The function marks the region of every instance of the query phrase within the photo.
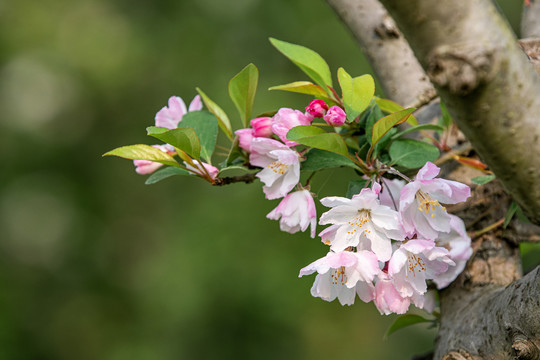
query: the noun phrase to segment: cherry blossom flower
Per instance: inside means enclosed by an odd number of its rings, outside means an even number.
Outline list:
[[[356,293],[365,303],[374,299],[374,288],[372,282],[379,270],[377,258],[372,252],[366,251],[353,252],[345,251],[340,252],[330,252],[324,257],[301,269],[299,277],[317,272],[318,273],[311,289],[312,296],[321,298],[326,301],[332,301],[337,297],[339,301],[342,305],[353,305]]]
[[[192,160],[195,166],[195,167],[191,165],[184,161],[185,166],[188,170],[194,174],[204,177],[206,177],[208,172],[208,174],[212,180],[216,178],[218,173],[219,173],[219,169],[209,164],[195,160]],[[203,168],[204,165],[204,170]]]
[[[467,261],[472,254],[471,241],[470,237],[467,234],[463,221],[458,217],[454,215],[449,215],[451,230],[449,233],[440,233],[438,238],[435,241],[436,245],[445,248],[449,251],[449,256],[457,265],[450,267],[446,272],[436,275],[433,280],[439,290],[449,285],[463,270]]]
[[[321,118],[325,115],[329,107],[328,106],[323,100],[319,99],[314,99],[316,100],[312,100],[306,108],[306,112],[310,114],[311,116]]]
[[[199,95],[196,95],[190,104],[188,109],[186,109],[186,106],[181,97],[175,96],[170,97],[168,101],[168,107],[166,106],[159,110],[155,117],[155,125],[159,127],[164,127],[169,129],[173,129],[178,127],[178,123],[182,120],[183,115],[184,115],[188,112],[202,110],[202,105],[201,100]]]
[[[276,140],[264,138],[254,138],[251,142],[250,164],[263,168],[256,176],[264,183],[263,190],[268,200],[276,199],[284,196],[293,189],[298,182],[300,177],[300,166],[298,153]]]
[[[280,230],[291,233],[295,233],[299,231],[305,231],[311,224],[311,237],[314,239],[315,235],[317,218],[315,204],[312,196],[309,190],[301,190],[289,194],[281,201],[279,205],[266,216],[269,219],[276,220],[280,220]]]
[[[405,185],[401,191],[400,204],[400,211],[404,229],[410,235],[416,233],[423,238],[432,239],[436,239],[440,232],[448,233],[451,229],[450,224],[450,217],[446,210],[441,204],[454,204],[466,200],[470,195],[470,188],[466,185],[458,182],[437,178],[433,178],[439,174],[440,169],[431,162],[427,162],[425,166],[420,169],[414,181]]]
[[[328,125],[335,126],[340,126],[344,124],[346,119],[346,114],[341,107],[337,106],[333,106],[328,109],[328,111],[324,116],[324,120]]]
[[[294,127],[298,126],[302,126],[311,125],[312,119],[299,111],[288,108],[281,108],[274,116],[272,119],[272,129],[273,133],[277,135],[287,146],[294,146],[298,145],[298,143],[291,141],[286,138],[288,131]]]
[[[380,185],[376,183],[373,189],[365,188],[351,199],[340,197],[328,197],[321,199],[321,204],[333,208],[322,215],[319,222],[321,225],[332,224],[339,226],[335,231],[334,239],[327,238],[331,243],[331,249],[335,251],[343,250],[351,246],[363,249],[369,249],[375,253],[380,261],[386,261],[390,259],[392,251],[391,240],[404,240],[404,235],[399,222],[398,213],[387,206],[381,205],[378,199],[378,194],[380,190]]]
[[[449,251],[441,247],[436,247],[432,240],[416,239],[402,243],[399,247],[393,254],[388,266],[388,273],[393,279],[393,284],[402,297],[411,297],[425,294],[427,290],[426,280],[434,278],[448,269],[449,265],[454,266],[455,264],[449,257]],[[419,304],[420,308],[424,304]]]
[[[381,314],[388,315],[392,313],[403,314],[407,311],[410,305],[410,299],[406,297],[402,297],[398,291],[394,287],[391,277],[386,272],[380,271],[375,284],[375,294],[374,303]]]

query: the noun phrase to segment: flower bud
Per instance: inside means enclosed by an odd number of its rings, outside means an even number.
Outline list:
[[[328,111],[324,117],[325,122],[332,126],[340,126],[344,124],[346,119],[346,113],[338,106],[333,106],[328,109]]]
[[[287,108],[281,108],[274,116],[272,120],[272,129],[273,133],[277,135],[287,146],[294,146],[298,145],[298,143],[291,141],[286,138],[288,131],[294,127],[299,126],[306,126],[311,124],[312,120],[300,111]]]
[[[240,129],[236,131],[235,132],[239,139],[239,147],[247,152],[250,152],[250,145],[251,141],[253,138],[253,129],[247,128],[243,129]]]
[[[323,117],[326,113],[329,108],[328,106],[323,100],[319,99],[314,99],[316,100],[311,101],[307,107],[306,106],[306,111],[310,114],[315,117]]]
[[[272,120],[270,117],[261,117],[250,120],[250,123],[253,130],[253,136],[256,137],[265,137],[270,138],[273,134],[271,126]]]

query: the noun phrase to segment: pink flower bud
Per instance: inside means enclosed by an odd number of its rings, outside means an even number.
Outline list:
[[[256,137],[265,137],[270,138],[273,134],[271,126],[272,120],[270,117],[261,117],[250,120],[250,123],[253,130],[253,136]]]
[[[240,129],[236,131],[235,132],[239,139],[239,144],[240,148],[241,148],[247,152],[250,152],[250,143],[254,136],[253,135],[253,129],[247,128],[245,129]]]
[[[306,111],[310,114],[315,117],[323,117],[326,113],[329,108],[328,106],[323,100],[319,99],[314,99],[316,100],[311,101],[307,107],[306,106]]]
[[[277,135],[287,146],[295,146],[299,144],[289,140],[287,140],[286,136],[289,130],[297,126],[306,126],[311,124],[312,120],[300,111],[287,108],[281,108],[274,116],[272,122],[272,129],[273,133]]]
[[[333,106],[328,109],[328,111],[324,117],[325,122],[332,126],[340,126],[344,124],[346,119],[346,113],[338,106]]]

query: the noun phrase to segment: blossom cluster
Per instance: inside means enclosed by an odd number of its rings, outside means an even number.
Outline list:
[[[311,292],[313,296],[332,301],[337,298],[342,305],[352,305],[357,295],[364,302],[372,301],[382,314],[405,313],[411,304],[432,312],[434,304],[428,293],[428,281],[432,281],[439,289],[448,286],[463,269],[472,252],[469,239],[462,220],[448,213],[442,204],[454,204],[466,200],[470,195],[469,186],[437,177],[440,168],[428,161],[418,172],[413,181],[406,177],[389,179],[383,177],[384,173],[374,173],[367,179],[365,188],[350,198],[332,196],[321,199],[321,204],[330,209],[317,218],[316,206],[309,185],[301,185],[300,174],[305,148],[286,137],[293,127],[311,125],[315,118],[322,118],[329,126],[337,128],[346,123],[346,112],[339,106],[329,107],[323,100],[317,99],[310,102],[305,112],[288,108],[281,108],[271,117],[260,117],[250,120],[250,127],[235,131],[240,146],[250,167],[261,168],[256,175],[263,184],[263,191],[267,200],[281,199],[279,205],[266,215],[269,219],[278,220],[282,231],[293,233],[310,229],[311,238],[315,238],[317,223],[328,226],[318,234],[324,244],[329,246],[329,252],[322,258],[301,269],[299,276],[317,273]],[[168,106],[160,110],[155,117],[156,126],[172,129],[178,127],[187,112],[201,110],[202,105],[198,95],[187,108],[180,97],[170,97]],[[185,163],[185,168],[193,174],[201,176],[208,173],[214,180],[219,170],[211,165],[193,160],[192,164]],[[134,160],[137,172],[143,174],[154,172],[162,164],[143,160]],[[153,146],[167,153],[174,153],[175,148],[167,144]]]

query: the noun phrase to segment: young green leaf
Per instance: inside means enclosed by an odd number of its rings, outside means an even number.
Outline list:
[[[306,155],[306,160],[301,163],[302,170],[314,171],[323,169],[328,168],[344,166],[350,167],[358,169],[358,166],[349,158],[336,153],[318,149],[311,149]]]
[[[219,126],[229,139],[233,139],[232,127],[231,126],[230,121],[228,117],[224,111],[203,92],[200,88],[196,88],[208,110],[215,115],[218,120],[218,124]]]
[[[410,169],[422,167],[427,161],[435,161],[439,156],[439,149],[433,145],[420,141],[409,139],[399,139],[392,143],[389,149],[389,154],[393,163]]]
[[[503,228],[506,228],[512,219],[514,215],[519,207],[519,206],[516,202],[512,202],[505,215],[504,223],[503,224]]]
[[[416,110],[415,108],[409,108],[389,115],[380,119],[373,125],[371,142],[373,147],[392,127],[398,124],[405,122],[412,112]]]
[[[184,115],[180,124],[183,127],[191,127],[195,132],[200,142],[201,149],[200,151],[200,155],[207,163],[211,163],[211,157],[214,151],[217,139],[218,131],[218,123],[216,117],[209,112],[204,110],[202,111],[197,111],[189,112]]]
[[[287,134],[287,139],[304,145],[323,150],[325,150],[340,154],[344,156],[348,156],[348,152],[347,147],[342,137],[336,133],[327,133],[323,130],[315,126],[298,126],[291,129]]]
[[[271,38],[269,40],[275,48],[288,58],[313,80],[317,84],[321,86],[326,92],[327,86],[332,86],[332,80],[329,67],[325,60],[316,52],[306,47]]]
[[[472,183],[478,185],[483,185],[488,183],[495,179],[497,177],[493,174],[489,174],[491,175],[476,176],[478,177],[471,178]]]
[[[174,129],[170,129],[159,127],[152,127],[147,128],[148,135],[152,136],[181,150],[185,152],[192,157],[199,160],[201,149],[200,142],[194,129],[190,127],[183,127]]]
[[[353,180],[349,182],[346,196],[347,198],[351,198],[355,195],[360,193],[361,191],[366,185],[369,180],[365,179],[362,179],[358,180]]]
[[[390,100],[381,98],[376,98],[376,102],[379,107],[385,112],[389,114],[404,110],[404,107]],[[407,121],[410,125],[414,126],[418,125],[418,121],[412,114],[407,120]]]
[[[442,126],[434,124],[420,124],[422,125],[413,126],[392,136],[392,140],[394,140],[414,131],[429,130],[441,131],[445,129]]]
[[[310,95],[312,95],[317,98],[323,98],[329,101],[328,95],[324,89],[320,86],[312,83],[308,81],[297,81],[291,83],[270,87],[269,90],[280,90],[299,93]]]
[[[442,117],[441,121],[444,128],[449,128],[452,124],[452,119],[445,105],[441,102],[440,101],[440,105]]]
[[[103,154],[103,156],[115,156],[127,159],[136,160],[146,160],[158,162],[164,164],[178,167],[179,165],[173,157],[166,153],[154,147],[148,145],[142,144],[133,145],[120,147]]]
[[[386,339],[390,335],[396,331],[405,327],[413,325],[419,323],[433,323],[434,320],[427,319],[419,315],[411,314],[407,314],[398,316],[392,324],[387,330],[384,336]]]
[[[259,72],[256,66],[250,63],[241,71],[231,79],[228,85],[228,89],[229,95],[240,113],[244,129],[248,127],[248,121],[251,119],[252,109],[257,88]]]
[[[145,182],[146,185],[149,185],[154,184],[162,180],[172,176],[179,175],[190,175],[190,172],[181,168],[173,167],[165,167],[167,168],[160,169],[155,172],[148,177]]]
[[[375,87],[373,78],[368,74],[353,78],[342,68],[338,68],[338,78],[342,92],[342,96],[348,120],[352,121],[361,113],[366,109],[374,95]]]

